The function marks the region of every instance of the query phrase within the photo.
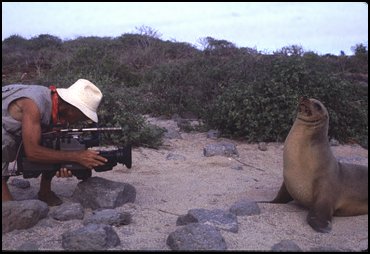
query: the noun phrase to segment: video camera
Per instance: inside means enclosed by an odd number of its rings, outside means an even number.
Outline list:
[[[104,165],[100,166],[94,167],[94,171],[101,172],[110,170],[119,163],[124,164],[127,168],[131,168],[132,164],[131,146],[107,148],[99,146],[100,142],[99,132],[104,132],[119,131],[123,129],[120,127],[104,127],[102,128],[92,128],[70,129],[60,129],[42,134],[41,145],[51,149],[65,151],[72,151],[85,150],[90,148],[99,152],[99,155],[104,157],[108,160]],[[66,168],[71,171],[74,176],[81,180],[89,178],[92,174],[91,170],[77,163],[48,164],[32,162],[27,159],[23,150],[22,149],[17,159],[18,171],[25,178],[32,178],[37,177],[44,172],[55,172],[62,168]],[[91,135],[85,135],[89,133]]]

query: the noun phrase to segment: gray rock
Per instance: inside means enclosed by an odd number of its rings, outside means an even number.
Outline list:
[[[332,138],[332,140],[331,138],[329,142],[330,146],[339,146],[340,145],[339,141],[334,138]]]
[[[62,247],[67,250],[105,250],[109,248],[114,247],[120,244],[120,240],[117,234],[111,226],[102,224],[90,224],[73,231],[68,231],[62,234]]]
[[[259,142],[258,145],[258,149],[261,151],[267,151],[267,144],[264,142]]]
[[[190,132],[193,128],[189,120],[183,119],[177,121],[177,125],[181,131],[188,132]]]
[[[26,242],[22,244],[16,249],[18,250],[25,251],[29,251],[38,250],[39,246],[38,247],[37,243],[33,242]]]
[[[230,167],[232,168],[230,169],[237,170],[243,170],[243,166],[239,165],[235,165]]]
[[[54,219],[50,216],[48,216],[40,220],[37,224],[37,226],[47,228],[51,228],[60,226],[60,222]]]
[[[170,233],[166,241],[167,245],[173,250],[227,250],[226,242],[218,230],[214,226],[198,223],[192,223],[185,226],[178,228],[174,232]]]
[[[57,220],[64,221],[75,219],[83,219],[84,213],[83,206],[79,203],[63,203],[62,205],[56,208],[49,213],[51,217]]]
[[[184,225],[192,223],[199,223],[211,225],[219,229],[236,233],[238,232],[238,227],[237,218],[234,214],[224,211],[220,209],[211,210],[201,209],[192,209],[188,211],[188,214],[179,216],[177,220],[176,225]]]
[[[235,144],[228,142],[218,142],[220,143],[213,144],[209,144],[204,147],[203,152],[204,156],[208,157],[218,155],[227,156],[238,155],[238,153]]]
[[[166,157],[167,160],[177,160],[175,161],[179,160],[184,161],[186,160],[186,157],[182,155],[171,153],[169,153]]]
[[[293,251],[291,252],[298,251],[302,251],[300,247],[295,243],[291,240],[283,240],[278,243],[274,245],[273,246],[271,250],[274,251]]]
[[[39,189],[37,185],[28,187],[26,188],[16,187],[9,184],[9,188],[13,197],[14,197],[16,201],[27,200],[38,200],[38,195]]]
[[[215,139],[219,138],[221,134],[220,131],[216,130],[209,130],[207,133],[207,138],[214,139]]]
[[[171,129],[166,129],[166,132],[164,132],[164,137],[168,139],[182,139],[182,137],[179,131]]]
[[[98,211],[94,211],[90,216],[83,220],[83,224],[86,225],[91,223],[96,224],[105,224],[117,226],[130,224],[132,220],[132,217],[130,213],[124,212],[119,212],[113,209],[105,209]]]
[[[26,229],[31,227],[37,224],[39,220],[46,217],[49,211],[48,205],[46,203],[39,200],[24,200],[20,201],[7,201],[2,203],[2,232],[4,233],[9,232],[15,229]]]
[[[74,192],[72,196],[77,202],[81,203],[83,207],[93,209],[93,210],[101,208],[115,208],[129,202],[134,202],[136,198],[136,191],[135,187],[129,184],[125,183],[111,181],[103,178],[97,177],[92,177],[78,183]]]
[[[16,178],[12,178],[9,183],[9,184],[18,188],[24,189],[29,188],[30,188],[30,182],[27,180]]]
[[[185,215],[180,215],[177,219],[176,224],[177,226],[181,226],[186,225],[192,223],[197,223],[198,221],[198,219],[192,216],[190,216],[187,214]]]
[[[257,203],[253,201],[243,200],[241,200],[236,202],[229,208],[230,213],[234,214],[237,216],[256,215],[260,214],[261,212],[259,207]]]

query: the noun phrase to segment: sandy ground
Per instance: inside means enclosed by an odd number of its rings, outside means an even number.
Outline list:
[[[202,152],[205,145],[218,142],[225,139],[212,140],[207,138],[206,133],[181,133],[182,139],[166,139],[162,149],[137,148],[133,150],[133,166],[130,170],[122,166],[117,166],[113,170],[101,173],[94,173],[94,175],[114,181],[130,183],[136,188],[137,194],[135,203],[125,205],[116,209],[131,212],[134,221],[129,225],[114,228],[121,239],[121,245],[111,250],[170,250],[166,243],[167,236],[177,228],[176,221],[178,215],[186,214],[189,209],[198,208],[228,210],[233,203],[241,199],[260,200],[270,200],[274,198],[282,182],[282,159],[283,145],[279,143],[268,143],[266,152],[258,150],[258,145],[228,140],[236,144],[239,155],[239,160],[262,170],[247,166],[233,159],[222,156],[205,157]],[[259,204],[262,214],[251,216],[238,216],[239,231],[236,233],[221,231],[229,250],[270,250],[273,245],[283,240],[292,240],[304,251],[319,249],[323,250],[358,251],[368,249],[368,215],[349,217],[333,217],[333,230],[326,234],[316,232],[306,223],[307,209],[293,203],[285,204],[268,204]],[[2,242],[2,250],[15,250],[26,242],[36,244],[39,250],[63,250],[61,243],[61,234],[66,231],[79,228],[83,225],[80,220],[61,222],[48,218],[29,230],[16,230],[3,235]],[[335,156],[357,158],[357,163],[368,165],[368,151],[356,145],[332,146]],[[54,179],[53,189],[65,202],[69,202],[78,180],[74,177],[66,179]],[[29,179],[32,188],[24,190],[10,186],[17,200],[34,197],[38,191],[39,179]],[[176,160],[166,159],[169,154],[184,156]],[[174,122],[162,121],[162,125]],[[86,208],[85,214],[92,212]]]

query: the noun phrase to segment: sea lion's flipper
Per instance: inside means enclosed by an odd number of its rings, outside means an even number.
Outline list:
[[[332,208],[331,204],[328,202],[321,201],[323,202],[316,202],[309,211],[308,215],[307,216],[307,221],[310,226],[315,230],[319,232],[326,233],[330,232],[331,230]]]
[[[268,203],[287,203],[293,200],[292,196],[291,196],[286,188],[285,183],[283,182],[281,187],[276,197],[271,201]]]

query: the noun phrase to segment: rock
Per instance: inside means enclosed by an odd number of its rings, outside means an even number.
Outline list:
[[[168,139],[182,139],[182,137],[179,131],[171,129],[166,129],[166,131],[164,133],[164,137]]]
[[[257,215],[261,213],[260,209],[257,203],[253,201],[243,200],[241,200],[236,202],[230,207],[229,211],[237,216],[253,215]]]
[[[189,121],[185,119],[182,119],[177,121],[177,126],[179,127],[180,131],[189,132],[193,130],[193,128],[190,122],[191,121]]]
[[[267,144],[264,142],[259,142],[258,145],[258,149],[261,151],[267,151]]]
[[[179,216],[177,220],[176,225],[184,225],[192,223],[199,223],[211,225],[219,229],[232,232],[237,234],[238,226],[237,219],[235,215],[228,212],[224,212],[223,210],[219,209],[212,210],[200,209],[190,209],[186,215]]]
[[[79,203],[64,203],[60,206],[59,206],[50,212],[50,216],[55,219],[61,221],[65,221],[75,219],[83,219],[84,213],[83,206]]]
[[[339,146],[340,145],[339,141],[333,138],[331,138],[329,142],[330,146]]]
[[[273,246],[271,250],[274,251],[293,251],[291,252],[298,251],[302,251],[300,247],[295,243],[291,240],[283,240],[278,243],[274,245]]]
[[[34,251],[38,250],[39,246],[38,247],[37,243],[33,242],[28,242],[28,241],[20,245],[17,249],[17,250],[24,251]]]
[[[177,160],[175,161],[179,160],[184,161],[186,160],[186,157],[182,155],[171,153],[170,153],[166,156],[166,160]]]
[[[185,226],[178,228],[174,232],[170,233],[166,241],[167,245],[173,250],[227,250],[226,242],[218,230],[213,226],[200,223],[192,223]]]
[[[181,215],[177,218],[176,225],[179,226],[186,225],[192,223],[197,223],[198,221],[199,220],[192,216],[190,216],[187,214],[185,215]]]
[[[114,247],[120,244],[120,240],[117,234],[111,226],[102,224],[90,224],[73,231],[68,231],[62,234],[62,245],[64,249],[69,250],[105,250],[109,248]]]
[[[232,168],[230,169],[237,170],[243,170],[243,166],[239,165],[235,165],[230,167]]]
[[[111,181],[103,178],[97,177],[92,177],[78,183],[72,197],[78,202],[82,204],[82,206],[86,208],[90,208],[94,210],[100,208],[115,208],[129,202],[134,202],[136,198],[136,191],[135,187],[129,184],[125,183]]]
[[[9,183],[9,184],[18,188],[24,189],[29,188],[30,188],[30,182],[27,180],[16,178],[12,178]]]
[[[207,138],[214,139],[215,139],[219,138],[221,134],[220,131],[216,130],[209,130],[207,133]]]
[[[208,157],[218,155],[227,156],[238,155],[238,153],[236,147],[233,143],[227,142],[222,142],[214,144],[209,144],[204,147],[203,152],[204,156]]]
[[[2,232],[4,233],[9,232],[16,229],[26,229],[31,227],[37,224],[39,220],[46,217],[49,211],[49,207],[46,203],[39,200],[24,200],[20,201],[7,201],[2,203]]]
[[[102,210],[93,212],[90,216],[85,219],[84,218],[83,224],[86,225],[91,223],[96,224],[104,224],[117,226],[130,224],[132,220],[132,217],[130,213],[124,212],[119,212],[113,209],[106,209]]]

